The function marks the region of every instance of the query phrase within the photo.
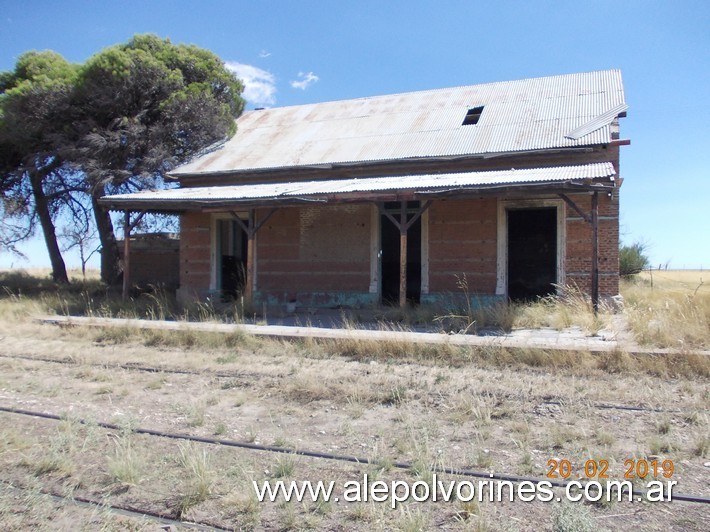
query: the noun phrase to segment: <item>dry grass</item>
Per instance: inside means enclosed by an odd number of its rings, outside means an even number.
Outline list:
[[[181,490],[175,505],[176,514],[180,519],[192,508],[206,501],[211,496],[215,473],[211,468],[209,455],[206,448],[192,443],[178,445],[179,451],[178,463],[184,474]]]
[[[73,272],[72,286],[56,286],[45,271],[0,271],[0,319],[21,320],[29,316],[45,313],[73,315],[191,321],[242,322],[245,310],[237,305],[217,305],[209,301],[180,309],[173,296],[158,288],[125,301],[121,300],[120,295],[105,288],[93,270],[84,281]],[[460,281],[462,307],[444,312],[433,308],[385,309],[374,317],[381,320],[381,329],[408,330],[411,325],[437,325],[445,331],[475,334],[484,328],[508,331],[512,329],[549,327],[560,330],[573,326],[579,327],[589,335],[595,335],[603,329],[610,329],[618,322],[612,308],[602,304],[601,312],[594,314],[589,298],[572,287],[565,287],[560,296],[553,296],[524,304],[497,304],[485,306],[474,305],[475,297],[469,294],[466,280],[463,276]],[[703,271],[647,271],[634,278],[622,281],[622,294],[626,300],[622,315],[637,342],[642,345],[685,349],[710,347],[710,282],[703,282]],[[429,348],[388,342],[372,342],[366,346],[339,340],[338,352],[357,358],[369,351],[374,358],[461,359],[460,353],[448,347]],[[232,336],[212,335],[212,340],[206,341],[208,334],[200,333],[201,338],[188,331],[163,333],[153,331],[142,333],[148,345],[159,347],[190,347],[224,342],[233,347],[244,345],[245,339],[239,332]],[[122,332],[106,332],[106,342],[121,342]],[[359,317],[356,311],[345,324],[355,328]]]
[[[678,348],[710,348],[710,282],[703,281],[703,277],[709,281],[707,272],[697,271],[657,271],[644,272],[634,279],[624,281],[622,285],[622,293],[625,299],[625,313],[630,327],[637,341],[644,345]]]
[[[13,317],[8,313],[16,313],[19,317],[40,313],[55,313],[61,315],[70,315],[138,319],[198,321],[213,321],[240,322],[245,310],[239,305],[216,304],[210,301],[198,303],[182,307],[177,304],[174,294],[169,293],[159,286],[153,287],[151,291],[133,295],[124,301],[118,289],[106,287],[98,277],[98,273],[93,271],[85,280],[72,271],[70,277],[71,285],[54,284],[49,274],[43,270],[0,270],[0,317]],[[1,303],[10,301],[14,304],[9,307]]]
[[[135,485],[140,481],[141,471],[144,466],[142,462],[142,456],[136,451],[133,439],[130,433],[126,433],[115,439],[115,449],[113,455],[108,458],[108,469],[111,475],[116,481],[126,484]]]
[[[74,308],[95,314],[170,317],[170,302],[155,294],[122,306],[92,281],[58,290],[45,280],[0,276],[6,289],[0,294],[0,388],[3,404],[114,422],[127,429],[116,434],[67,420],[60,423],[0,413],[0,463],[6,479],[28,488],[26,500],[0,492],[0,529],[31,529],[52,524],[67,527],[122,529],[107,515],[78,516],[39,497],[36,487],[123,502],[236,529],[343,529],[366,530],[475,529],[583,529],[609,522],[622,529],[664,530],[683,527],[686,519],[702,521],[704,509],[686,505],[681,518],[662,505],[648,505],[639,515],[621,506],[585,505],[583,512],[559,505],[403,504],[395,512],[376,504],[260,504],[251,492],[251,480],[355,480],[366,472],[374,479],[432,480],[432,467],[459,467],[543,476],[549,458],[569,458],[576,467],[591,457],[610,460],[613,475],[622,474],[625,459],[662,455],[678,464],[679,491],[704,495],[705,463],[710,452],[707,411],[710,358],[697,355],[636,356],[620,351],[599,355],[538,349],[467,348],[356,340],[286,342],[190,331],[154,331],[134,329],[62,329],[32,323],[31,315]],[[648,306],[667,328],[666,337],[649,337],[653,345],[666,344],[676,337],[701,346],[707,346],[707,287],[688,279],[663,282],[654,271],[654,289],[642,276],[636,284],[624,284],[627,320]],[[608,308],[596,319],[586,299],[572,292],[525,306],[502,306],[463,318],[478,323],[561,328],[576,324],[591,334],[617,317]],[[344,464],[220,447],[191,446],[130,433],[132,425],[260,443],[370,458],[371,464]],[[669,410],[663,413],[595,409],[594,403],[636,405]],[[158,374],[118,369],[117,364],[152,366],[193,372]],[[225,318],[208,304],[189,310],[195,318],[213,320]],[[59,365],[7,357],[29,355],[69,361]],[[426,318],[422,312],[399,320],[414,323]],[[397,461],[414,464],[409,472],[392,467]],[[689,303],[700,309],[694,319]],[[672,309],[675,300],[683,312]]]
[[[536,301],[521,303],[509,303],[499,302],[491,304],[481,303],[475,294],[470,293],[465,275],[457,278],[457,284],[461,293],[452,294],[452,301],[459,303],[458,307],[449,308],[446,312],[440,312],[434,319],[445,331],[463,334],[476,334],[485,328],[508,332],[516,328],[533,328],[550,327],[560,330],[577,325],[590,335],[596,335],[600,330],[609,325],[612,309],[603,303],[599,313],[594,313],[590,298],[574,286],[564,286],[559,288],[559,294],[540,298]]]
[[[260,504],[251,495],[251,480],[355,480],[367,472],[374,479],[431,480],[431,467],[450,466],[543,476],[548,458],[568,458],[577,466],[590,457],[610,459],[614,475],[622,474],[624,460],[660,452],[677,463],[682,492],[702,494],[707,448],[707,379],[694,373],[661,379],[644,370],[649,359],[616,353],[601,357],[584,354],[569,355],[539,351],[512,353],[501,350],[456,355],[455,363],[432,355],[408,355],[406,345],[369,355],[341,356],[337,343],[298,345],[267,340],[257,345],[219,346],[210,339],[204,346],[149,346],[135,330],[117,343],[95,342],[101,331],[55,328],[19,321],[2,333],[1,354],[29,354],[60,358],[73,353],[70,365],[0,357],[0,386],[4,405],[31,405],[32,409],[61,413],[172,432],[211,435],[219,424],[224,438],[371,458],[373,464],[347,464],[213,446],[182,446],[173,441],[64,423],[0,413],[0,464],[6,478],[28,487],[37,482],[60,493],[70,490],[77,494],[158,510],[235,529],[270,529],[295,528],[373,530],[466,529],[553,528],[557,505],[404,503],[395,512],[380,504]],[[587,516],[596,523],[612,522],[620,528],[669,529],[675,525],[666,505],[647,505],[642,513],[590,505]],[[3,496],[0,492],[0,528],[31,529],[42,507],[15,505],[25,517],[2,511]],[[627,404],[686,411],[678,414],[595,410],[589,406],[596,402]],[[138,372],[113,369],[115,362],[191,370],[192,374]],[[60,459],[42,474],[32,468],[45,455]],[[125,394],[95,395],[101,386],[127,390]],[[702,510],[684,506],[684,517],[697,518]],[[411,471],[393,468],[395,461],[413,464]],[[127,436],[131,443],[118,450],[116,442]],[[109,520],[97,515],[94,528]],[[545,402],[558,400],[554,408]]]
[[[596,335],[600,330],[609,327],[614,310],[602,301],[599,312],[595,314],[590,298],[574,287],[564,287],[559,296],[549,296],[530,303],[514,305],[512,322],[515,328],[532,328],[549,327],[560,330],[574,326],[578,326],[590,336]]]

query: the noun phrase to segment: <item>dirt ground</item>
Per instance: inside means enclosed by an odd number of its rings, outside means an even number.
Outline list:
[[[608,460],[610,477],[621,479],[626,459],[673,460],[677,493],[710,497],[709,382],[703,377],[661,377],[643,373],[575,367],[484,366],[435,360],[353,359],[336,355],[321,345],[240,338],[213,347],[169,348],[126,333],[123,338],[105,331],[51,326],[20,320],[0,324],[0,406],[62,415],[61,422],[0,412],[0,528],[153,530],[156,522],[119,515],[99,506],[93,509],[48,497],[47,493],[76,496],[113,505],[143,509],[232,529],[423,530],[597,530],[601,529],[710,530],[710,505],[681,502],[664,503],[450,502],[404,502],[394,511],[385,503],[257,502],[251,482],[268,479],[345,481],[362,479],[432,481],[432,466],[546,478],[549,460],[569,459],[576,479],[587,460]],[[135,427],[366,458],[372,462],[360,464],[186,442],[131,433]],[[131,365],[162,367],[161,373],[129,369]],[[118,424],[123,430],[102,429],[91,420]],[[642,407],[647,410],[599,408],[603,405]],[[413,464],[409,470],[392,467],[397,461]],[[439,479],[460,479],[441,473]]]

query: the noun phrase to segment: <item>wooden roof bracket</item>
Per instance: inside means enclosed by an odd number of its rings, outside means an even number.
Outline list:
[[[269,219],[276,211],[278,207],[273,207],[257,224],[255,213],[256,209],[252,207],[248,212],[248,219],[246,224],[235,211],[229,211],[239,226],[245,231],[248,240],[247,245],[247,258],[246,277],[244,298],[250,306],[253,302],[253,295],[255,283],[254,275],[255,267],[255,236],[257,232]]]
[[[422,215],[431,205],[433,200],[427,200],[418,210],[411,219],[407,219],[407,200],[400,200],[400,210],[399,208],[400,219],[398,220],[389,212],[384,208],[384,202],[377,202],[379,212],[390,220],[400,232],[400,275],[399,298],[399,304],[402,309],[406,306],[407,267],[407,234],[409,229]]]
[[[580,215],[585,222],[590,223],[592,222],[590,215],[583,212],[579,206],[564,193],[558,193],[559,197],[564,200],[565,203],[577,213]]]
[[[265,217],[255,224],[254,208],[249,209],[249,217],[246,224],[235,211],[230,211],[230,213],[238,224],[247,235],[248,237],[252,238],[261,227],[265,224],[278,208],[274,206],[267,214]]]
[[[400,214],[400,220],[397,220],[391,213],[386,211],[384,207],[384,202],[376,202],[376,204],[380,213],[388,218],[395,226],[398,230],[406,232],[423,214],[431,205],[433,200],[430,199],[425,202],[410,220],[404,220]],[[400,203],[406,203],[405,201]]]

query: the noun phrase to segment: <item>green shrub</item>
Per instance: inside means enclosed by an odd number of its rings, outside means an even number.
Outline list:
[[[649,267],[649,260],[645,252],[648,245],[638,242],[632,243],[634,244],[621,246],[619,252],[619,261],[620,275],[623,277],[629,277],[639,273]]]

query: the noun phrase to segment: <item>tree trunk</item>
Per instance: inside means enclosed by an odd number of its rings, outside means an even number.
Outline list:
[[[54,281],[58,283],[69,284],[66,268],[57,240],[55,227],[50,213],[47,199],[43,189],[43,180],[48,173],[34,170],[30,172],[30,180],[35,206],[35,210],[39,219],[43,232],[45,242],[52,266],[52,276]]]
[[[101,246],[101,279],[107,284],[111,286],[120,284],[121,278],[120,257],[113,226],[108,210],[98,203],[98,199],[106,194],[104,185],[98,185],[93,189],[91,200],[97,229]]]

